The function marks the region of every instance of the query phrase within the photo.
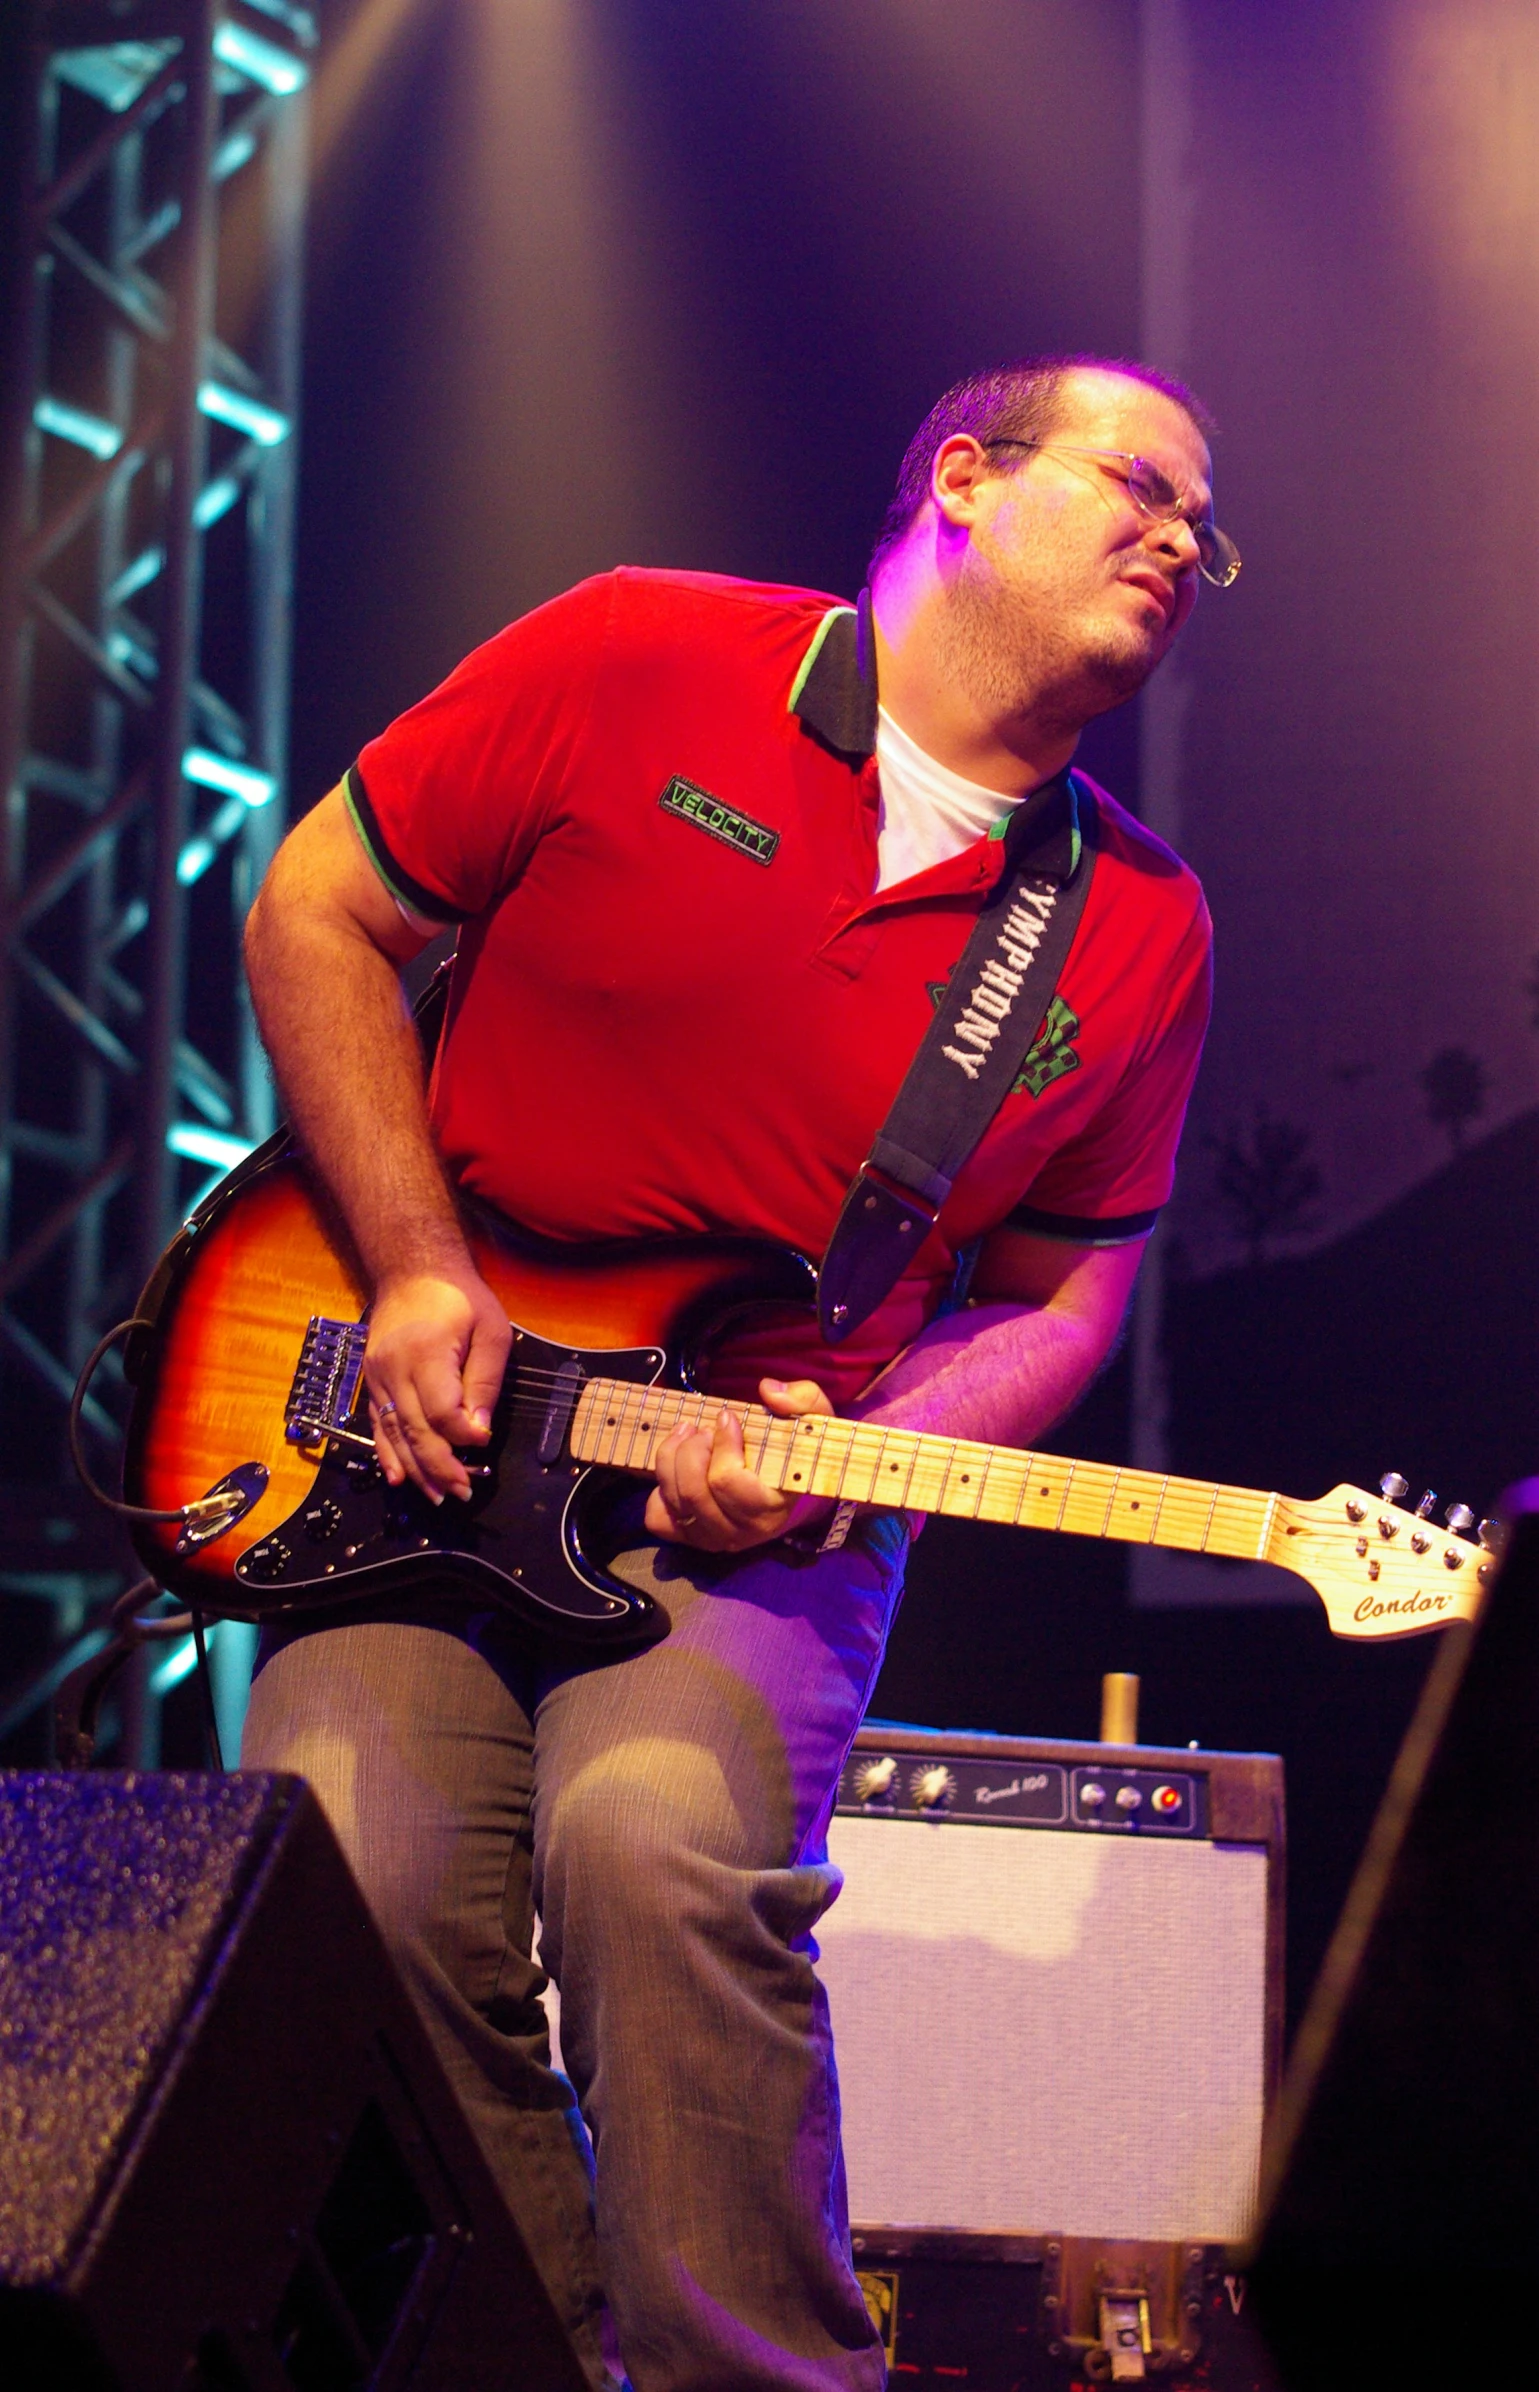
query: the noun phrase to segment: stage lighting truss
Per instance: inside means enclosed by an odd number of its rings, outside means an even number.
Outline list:
[[[239,924],[283,826],[307,91],[317,31],[309,10],[272,0],[14,0],[0,76],[11,85],[0,140],[14,226],[0,298],[14,329],[0,402],[0,762],[8,802],[0,867],[0,1342],[4,1353],[0,1481],[59,1484],[65,1412],[76,1370],[106,1322],[126,1312],[165,1237],[215,1175],[273,1127],[273,1097],[239,977]],[[111,1385],[92,1423],[115,1436]],[[47,1569],[33,1568],[25,1592],[47,1592]]]

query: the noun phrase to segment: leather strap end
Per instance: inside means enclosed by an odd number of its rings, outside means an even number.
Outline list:
[[[924,1242],[937,1217],[936,1209],[872,1176],[864,1168],[848,1192],[818,1275],[818,1314],[821,1337],[830,1346],[840,1344],[877,1309]]]

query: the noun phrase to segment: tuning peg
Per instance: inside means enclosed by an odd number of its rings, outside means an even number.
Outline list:
[[[1437,1500],[1435,1490],[1428,1489],[1424,1492],[1415,1508],[1417,1516],[1425,1519],[1431,1516]]]
[[[1381,1493],[1387,1501],[1396,1502],[1408,1492],[1408,1483],[1399,1473],[1391,1471],[1383,1475],[1379,1483]]]
[[[1444,1515],[1446,1523],[1455,1534],[1463,1535],[1475,1523],[1475,1515],[1469,1506],[1456,1502],[1448,1506]]]
[[[1487,1551],[1498,1554],[1502,1551],[1507,1535],[1506,1524],[1499,1520],[1487,1518],[1479,1522],[1477,1533],[1481,1544]]]

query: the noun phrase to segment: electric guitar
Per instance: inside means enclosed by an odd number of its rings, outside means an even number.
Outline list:
[[[713,1345],[754,1306],[808,1306],[815,1276],[804,1257],[754,1240],[693,1239],[578,1248],[535,1239],[489,1220],[471,1235],[476,1264],[515,1324],[513,1345],[488,1447],[471,1453],[472,1500],[433,1506],[412,1487],[391,1489],[375,1463],[361,1381],[367,1307],[359,1274],[294,1155],[275,1142],[222,1183],[170,1248],[148,1291],[126,1362],[135,1393],[125,1470],[129,1500],[176,1516],[134,1527],[140,1557],[165,1587],[208,1613],[250,1617],[297,1612],[446,1572],[564,1635],[624,1641],[650,1632],[657,1606],[605,1567],[602,1515],[623,1474],[648,1474],[662,1437],[713,1418],[720,1404],[701,1389]],[[1475,1615],[1494,1551],[1350,1485],[1315,1501],[836,1418],[777,1419],[755,1404],[738,1404],[749,1466],[781,1489],[1269,1563],[1295,1571],[1320,1595],[1335,1634],[1360,1638],[1402,1637]]]

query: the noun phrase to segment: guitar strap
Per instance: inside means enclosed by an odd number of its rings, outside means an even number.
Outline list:
[[[1095,803],[1090,787],[1067,769],[1023,801],[1005,833],[1006,865],[996,894],[980,916],[888,1113],[844,1201],[818,1275],[818,1320],[824,1342],[837,1346],[880,1306],[928,1234],[957,1177],[1014,1084],[1050,1005],[1088,896],[1096,855]]]

